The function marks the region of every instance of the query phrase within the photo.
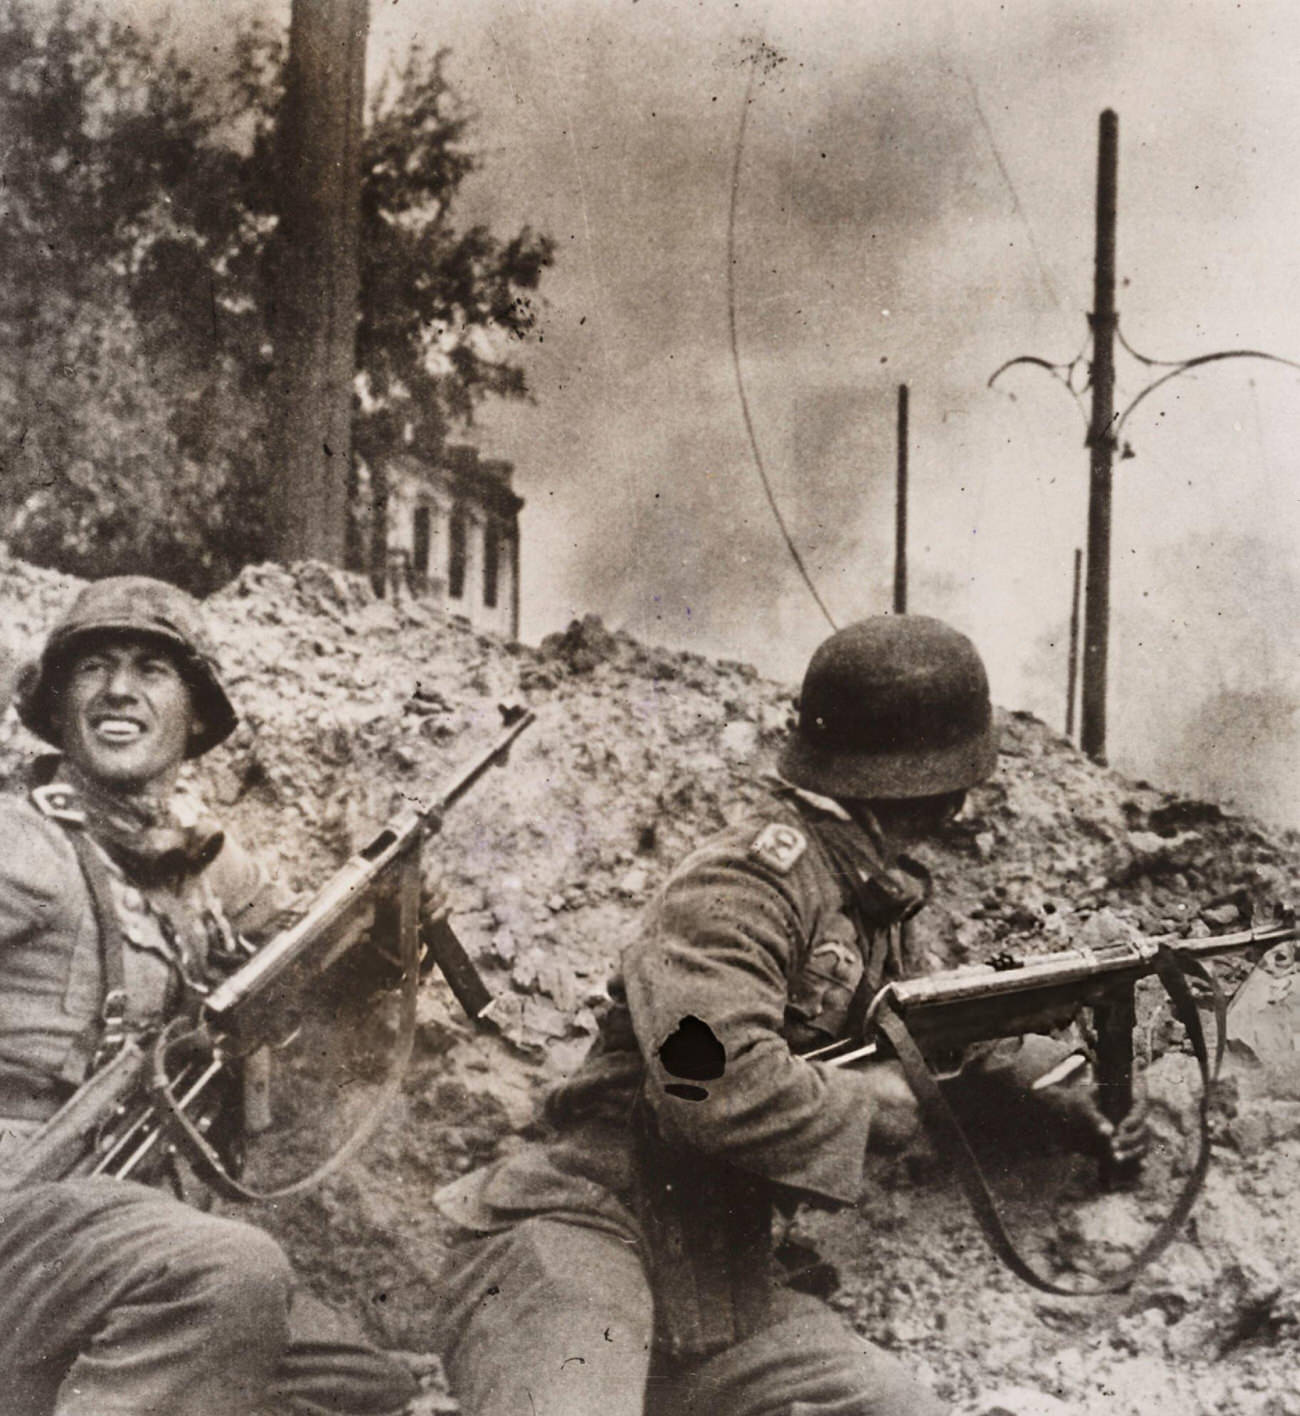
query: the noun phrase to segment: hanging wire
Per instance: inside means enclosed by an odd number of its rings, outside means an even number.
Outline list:
[[[1013,212],[1023,225],[1031,252],[1037,265],[1042,285],[1059,314],[1067,313],[1053,278],[1035,229],[1015,184],[981,100],[978,87],[967,64],[953,52],[953,65],[964,79],[973,109],[985,136],[989,150],[1002,181],[1011,199]],[[1088,339],[1086,335],[1080,352],[1068,362],[1053,364],[1043,360],[1030,360],[1045,369],[1069,392],[1079,410],[1086,430],[1089,419],[1080,396],[1087,386],[1090,372],[1087,357]],[[1040,479],[1036,477],[1033,483],[1039,506],[1046,522],[1046,494]],[[981,481],[976,510],[977,524],[982,518],[987,482]],[[1008,365],[1004,365],[987,381],[990,387]],[[1009,389],[1004,392],[1012,403],[1019,403],[1015,393]]]
[[[999,172],[1011,197],[1014,212],[1020,219],[1026,231],[1030,247],[1038,266],[1042,282],[1049,296],[1059,311],[1064,312],[1064,307],[1060,298],[1028,215],[1021,201],[980,100],[977,87],[966,65],[959,62],[960,70],[969,90],[973,107],[983,130]]]
[[[727,290],[730,345],[735,379],[744,424],[754,462],[768,503],[789,553],[806,587],[833,631],[839,628],[817,589],[794,543],[775,498],[755,434],[738,351],[736,284],[735,276],[736,262],[735,241],[738,198],[745,131],[758,67],[756,56],[751,65],[735,147],[727,230]]]
[[[979,96],[979,90],[967,65],[958,59],[957,65],[967,86],[973,108],[985,135],[994,161],[1011,198],[1013,210],[1022,222],[1045,289],[1059,311],[1065,314],[1065,308],[1057,290],[1032,223],[1017,190]],[[1055,363],[1032,356],[1025,356],[1007,361],[995,371],[988,381],[987,387],[993,387],[998,378],[1006,369],[1021,363],[1032,364],[1045,370],[1069,392],[1079,410],[1086,429],[1091,421],[1081,398],[1089,385],[1090,367],[1087,352],[1090,335],[1086,336],[1079,353],[1067,362]],[[1007,396],[1016,402],[1014,393],[1008,391]]]

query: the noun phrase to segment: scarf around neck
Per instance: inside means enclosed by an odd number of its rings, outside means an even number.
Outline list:
[[[39,759],[32,774],[34,786],[56,784],[66,787],[75,797],[77,808],[85,814],[87,831],[130,879],[147,886],[173,883],[203,870],[215,859],[225,841],[222,832],[193,799],[178,792],[154,797],[116,793],[87,775],[63,757],[52,755]]]

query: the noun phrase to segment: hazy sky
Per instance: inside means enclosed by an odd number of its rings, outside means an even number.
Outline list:
[[[941,613],[971,633],[988,658],[998,701],[1062,722],[1072,550],[1084,543],[1087,469],[1083,418],[1066,391],[1037,369],[1013,370],[989,391],[988,376],[1017,353],[1066,362],[1083,349],[1090,303],[1098,113],[1109,105],[1120,115],[1119,260],[1121,329],[1135,350],[1163,360],[1246,346],[1300,358],[1300,6],[1279,3],[926,0],[375,0],[370,49],[372,73],[413,39],[452,50],[451,78],[477,109],[482,164],[461,211],[506,233],[526,221],[556,237],[559,261],[545,281],[539,338],[522,349],[537,403],[485,413],[476,435],[485,452],[514,459],[524,510],[524,638],[531,640],[589,610],[648,639],[744,659],[791,679],[829,627],[800,581],[766,502],[744,432],[729,348],[727,225],[738,136],[755,53],[764,55],[749,101],[736,204],[735,328],[759,446],[795,541],[837,623],[890,607],[896,385],[911,386],[911,608]],[[1296,744],[1299,372],[1244,360],[1178,379],[1142,405],[1125,429],[1136,455],[1115,470],[1111,757],[1128,769],[1219,791],[1266,792],[1268,810],[1300,822]],[[191,0],[177,10],[195,49],[219,43],[227,26],[209,0]],[[1120,355],[1121,407],[1151,373]],[[142,16],[169,8],[159,0],[137,0]],[[287,16],[287,3],[245,5]]]

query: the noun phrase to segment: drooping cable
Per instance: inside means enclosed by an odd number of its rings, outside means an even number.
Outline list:
[[[1043,285],[1056,308],[1062,312],[1064,308],[1039,245],[1033,226],[1021,201],[980,100],[978,90],[972,77],[965,65],[961,63],[960,68],[970,93],[972,104],[988,143],[997,168],[1011,197],[1014,212],[1020,219],[1025,229],[1031,250],[1036,260]]]
[[[744,139],[757,69],[756,59],[751,64],[737,136],[733,166],[727,229],[727,287],[729,334],[733,368],[742,416],[754,462],[768,503],[792,560],[810,594],[833,631],[838,627],[817,589],[792,538],[774,495],[761,453],[753,424],[738,351],[737,316],[735,271],[736,265],[735,240],[739,185]]]

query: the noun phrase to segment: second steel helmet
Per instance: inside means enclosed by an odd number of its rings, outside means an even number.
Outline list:
[[[227,738],[239,720],[222,683],[215,652],[202,621],[200,606],[188,593],[168,583],[146,576],[121,576],[95,581],[86,586],[48,636],[39,660],[27,666],[20,680],[17,700],[18,714],[26,727],[55,746],[61,745],[56,711],[64,673],[74,651],[95,636],[117,633],[145,634],[166,643],[192,693],[194,707],[204,727],[190,742],[186,756],[198,757]]]
[[[779,759],[780,772],[794,784],[828,796],[846,798],[914,798],[963,790],[986,778],[994,769],[997,748],[986,673],[978,652],[968,638],[935,618],[902,615],[867,618],[836,632],[814,652],[802,684],[798,723]]]

